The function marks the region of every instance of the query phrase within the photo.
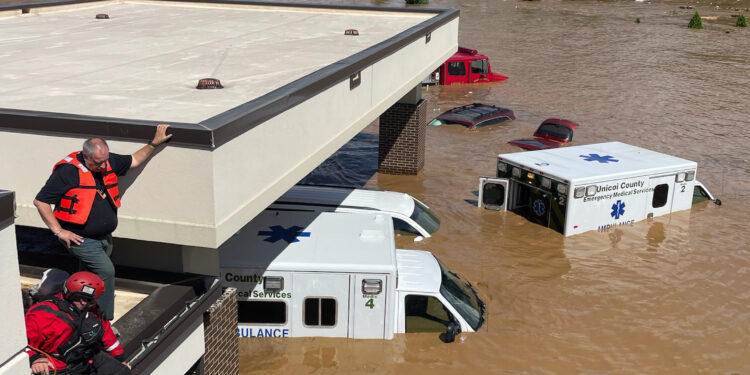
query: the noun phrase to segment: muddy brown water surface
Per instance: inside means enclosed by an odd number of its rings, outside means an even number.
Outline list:
[[[430,6],[461,9],[459,43],[490,56],[493,69],[511,78],[503,83],[424,88],[423,96],[429,100],[428,120],[454,106],[480,101],[513,109],[518,120],[475,131],[446,126],[427,129],[426,168],[417,176],[377,175],[377,126],[371,126],[312,175],[311,181],[341,183],[362,180],[370,187],[407,192],[429,204],[440,216],[443,224],[435,236],[418,244],[398,237],[399,247],[429,249],[451,268],[472,282],[487,305],[487,321],[478,333],[461,334],[456,343],[442,344],[435,334],[398,335],[392,340],[313,339],[241,339],[241,374],[291,373],[496,374],[750,374],[750,247],[747,240],[750,205],[750,49],[750,30],[734,28],[733,7],[747,8],[748,2],[717,3],[548,1],[532,2],[467,0],[430,2]],[[512,213],[489,212],[475,207],[478,175],[493,176],[496,154],[517,151],[505,142],[530,135],[546,117],[563,117],[581,123],[573,141],[583,144],[617,140],[699,162],[698,178],[725,204],[701,203],[692,209],[604,232],[590,232],[566,238]],[[695,9],[680,9],[679,5],[691,5],[713,20],[704,20],[704,31],[685,28]],[[399,1],[375,1],[376,5],[404,6]]]
[[[427,129],[426,166],[418,176],[377,175],[377,125],[371,126],[307,179],[312,182],[341,184],[362,183],[369,187],[408,192],[431,206],[443,220],[440,230],[434,237],[416,244],[406,237],[396,238],[399,247],[432,250],[447,266],[472,282],[487,305],[486,324],[476,333],[462,333],[454,344],[442,344],[435,334],[398,335],[392,340],[306,339],[241,339],[240,364],[241,374],[327,374],[331,373],[438,374],[750,374],[750,247],[747,240],[750,204],[750,30],[734,28],[733,8],[748,9],[750,1],[627,2],[560,1],[434,0],[428,6],[461,9],[459,44],[489,55],[494,71],[510,76],[509,81],[493,84],[462,85],[424,89],[429,119],[454,106],[480,101],[513,109],[518,120],[474,131],[448,126]],[[478,175],[493,176],[496,154],[517,151],[505,142],[530,135],[546,117],[565,117],[581,124],[575,135],[575,145],[617,140],[699,162],[698,177],[724,204],[701,203],[686,211],[602,232],[590,232],[566,238],[513,214],[476,209]],[[328,3],[403,7],[402,0],[332,1]],[[685,26],[696,9],[706,18],[704,30],[689,30]],[[695,9],[680,9],[679,5],[692,5]]]

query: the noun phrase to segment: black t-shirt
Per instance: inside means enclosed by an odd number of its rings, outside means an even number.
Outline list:
[[[62,227],[84,237],[100,239],[113,232],[117,226],[117,209],[105,189],[106,198],[102,198],[99,194],[95,194],[94,202],[86,223],[79,225],[59,220]],[[62,164],[55,169],[36,197],[39,201],[50,204],[58,205],[63,195],[69,190],[79,186],[79,172],[76,166],[69,164]],[[109,152],[109,162],[113,171],[118,176],[124,176],[130,167],[132,162],[132,155],[121,155]],[[91,172],[98,186],[104,186],[102,174],[98,172]],[[76,156],[80,162],[84,163],[83,157],[81,153]]]

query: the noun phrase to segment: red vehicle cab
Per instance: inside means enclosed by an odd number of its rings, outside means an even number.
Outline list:
[[[438,84],[443,85],[448,85],[456,83],[469,83],[502,81],[509,78],[504,75],[492,72],[488,56],[479,54],[477,50],[459,47],[458,51],[434,71],[423,83],[430,85]]]
[[[519,139],[508,142],[509,144],[520,147],[526,150],[538,150],[555,148],[566,145],[572,141],[575,128],[580,125],[576,123],[565,119],[550,118],[542,122],[542,123],[533,135],[534,139]]]

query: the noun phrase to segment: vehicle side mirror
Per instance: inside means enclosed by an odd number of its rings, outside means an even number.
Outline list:
[[[440,334],[439,338],[442,342],[446,343],[450,343],[454,341],[456,336],[462,332],[460,326],[457,322],[453,321],[448,324],[445,332]]]

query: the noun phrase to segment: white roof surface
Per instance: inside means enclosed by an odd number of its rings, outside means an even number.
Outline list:
[[[428,13],[276,7],[246,5],[135,1],[107,1],[43,9],[33,8],[30,14],[10,13],[0,14],[0,81],[0,107],[16,109],[143,120],[196,123],[259,97],[275,89],[368,48],[434,16]],[[219,78],[225,90],[195,90],[199,78]],[[360,36],[344,36],[345,29],[357,29]],[[99,13],[109,14],[110,19],[95,19]]]
[[[408,217],[413,213],[415,206],[415,200],[409,194],[391,191],[385,191],[349,188],[343,187],[330,187],[295,185],[278,199],[271,207],[279,207],[290,204],[315,205],[337,207],[345,207],[378,210],[403,214]]]
[[[619,142],[609,142],[605,143],[556,148],[554,149],[503,154],[497,157],[536,171],[540,171],[547,175],[567,180],[572,184],[585,183],[594,180],[605,180],[636,175],[646,175],[680,169],[693,169],[698,166],[695,162]]]
[[[396,253],[398,269],[398,284],[397,289],[401,291],[420,292],[438,292],[441,284],[441,271],[437,260],[429,251],[415,250],[397,250]]]
[[[332,213],[325,212],[317,214],[309,212],[266,210],[257,216],[238,233],[227,241],[220,250],[220,263],[222,268],[241,268],[270,269],[282,271],[361,272],[388,273],[395,272],[395,252],[394,237],[391,220],[388,216],[375,214]]]

